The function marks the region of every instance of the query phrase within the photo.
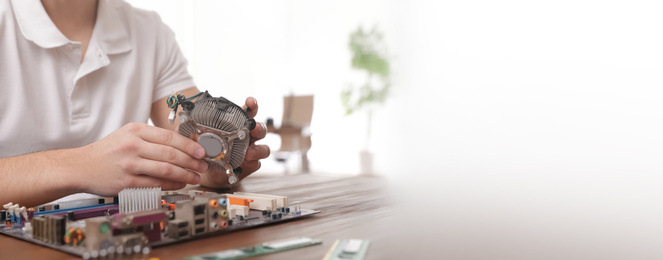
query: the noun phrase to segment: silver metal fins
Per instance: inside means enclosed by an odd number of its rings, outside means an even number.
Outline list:
[[[254,127],[255,121],[249,118],[247,112],[243,110],[237,105],[222,97],[214,98],[206,92],[193,103],[182,105],[184,109],[179,114],[181,123],[179,129],[179,133],[186,137],[199,142],[206,150],[213,151],[210,155],[209,151],[204,159],[210,164],[210,169],[224,169],[228,176],[229,181],[232,185],[239,180],[238,175],[241,174],[241,170],[237,170],[243,161],[252,138],[250,138],[250,129]]]

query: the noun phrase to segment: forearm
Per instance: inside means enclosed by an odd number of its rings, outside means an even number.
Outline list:
[[[79,158],[84,158],[81,153],[80,149],[64,149],[62,150],[56,150],[40,152],[19,156],[0,159],[0,174],[2,180],[0,183],[0,203],[4,204],[10,202],[16,203],[28,207],[35,206],[55,200],[64,196],[82,191],[76,174],[82,171]]]

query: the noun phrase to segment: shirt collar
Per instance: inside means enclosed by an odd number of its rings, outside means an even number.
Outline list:
[[[57,28],[50,18],[39,0],[12,0],[12,6],[21,31],[25,38],[34,42],[42,48],[53,48],[61,46],[71,42]],[[103,51],[107,54],[115,54],[125,52],[131,50],[131,46],[129,42],[129,34],[120,17],[115,1],[109,0],[99,0],[96,22],[91,41],[96,38],[100,44]]]
[[[113,0],[99,0],[97,16],[93,37],[98,39],[103,50],[108,54],[116,54],[126,52],[132,49],[129,39],[128,27],[122,22],[127,20],[122,18],[121,15],[126,15],[120,11],[118,2]]]
[[[25,38],[34,42],[42,48],[52,48],[61,46],[69,43],[69,40],[64,36],[50,19],[44,8],[39,0],[12,0],[12,7],[20,29]]]

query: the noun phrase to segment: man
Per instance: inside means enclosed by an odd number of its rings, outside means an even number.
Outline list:
[[[2,0],[0,5],[0,86],[5,96],[0,106],[0,203],[12,202],[32,207],[68,195],[82,192],[110,196],[128,187],[161,187],[165,189],[179,189],[188,184],[199,184],[211,187],[228,187],[227,174],[220,172],[208,172],[208,164],[202,160],[205,151],[199,144],[174,132],[178,125],[169,125],[167,120],[170,110],[165,101],[167,97],[178,92],[188,97],[199,92],[186,69],[187,64],[176,43],[172,31],[162,23],[157,14],[137,9],[120,0]],[[242,166],[241,179],[260,168],[260,161],[270,154],[268,146],[251,144]],[[264,124],[258,124],[251,134],[256,141],[263,138],[267,132]],[[248,97],[245,103],[251,110],[251,118],[258,112],[257,100]],[[144,124],[150,117],[156,127]]]

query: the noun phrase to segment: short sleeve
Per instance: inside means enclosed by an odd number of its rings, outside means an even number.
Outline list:
[[[187,68],[188,64],[187,60],[183,55],[175,39],[175,35],[173,31],[159,19],[157,49],[157,67],[155,84],[152,103],[176,93],[190,88],[195,87],[194,81]]]

